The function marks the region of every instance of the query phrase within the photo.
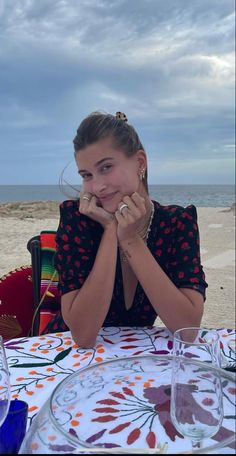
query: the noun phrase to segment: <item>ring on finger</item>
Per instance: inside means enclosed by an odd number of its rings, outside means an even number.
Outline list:
[[[83,195],[82,199],[85,200],[90,201],[90,199],[87,195]]]
[[[125,208],[128,208],[128,205],[125,203],[124,203],[119,207],[119,211],[121,215],[122,214],[122,210]]]

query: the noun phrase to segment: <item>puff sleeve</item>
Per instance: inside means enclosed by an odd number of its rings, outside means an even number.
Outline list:
[[[201,264],[199,232],[197,220],[197,211],[195,205],[191,205],[184,208],[179,208],[172,220],[174,221],[171,257],[169,264],[169,276],[178,288],[190,288],[199,291],[205,299],[205,291],[208,285],[205,280],[205,275]]]

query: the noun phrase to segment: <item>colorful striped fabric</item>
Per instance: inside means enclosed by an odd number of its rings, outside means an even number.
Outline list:
[[[43,231],[40,233],[41,257],[41,274],[40,297],[42,301],[40,308],[40,315],[39,334],[42,334],[44,329],[50,320],[55,316],[57,312],[60,308],[60,299],[57,287],[58,281],[58,274],[54,266],[54,256],[56,248],[56,243],[55,239],[56,231]]]

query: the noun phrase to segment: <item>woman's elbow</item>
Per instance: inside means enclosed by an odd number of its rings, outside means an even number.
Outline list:
[[[82,348],[86,349],[90,349],[94,348],[94,347],[96,343],[96,338],[91,338],[91,336],[86,337],[80,336],[82,335],[74,334],[71,330],[73,340],[74,340],[77,345]]]
[[[79,347],[87,349],[90,349],[94,347],[96,343],[96,336],[92,335],[89,331],[83,329],[83,325],[77,323],[77,320],[75,323],[75,318],[73,318],[73,315],[66,310],[62,308],[62,316],[64,321],[70,330],[71,332],[72,337],[75,342]]]

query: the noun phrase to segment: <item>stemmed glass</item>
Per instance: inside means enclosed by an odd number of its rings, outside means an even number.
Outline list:
[[[1,426],[5,419],[7,415],[10,403],[10,385],[9,374],[6,356],[2,336],[0,336],[0,426]]]
[[[195,327],[190,327],[188,328],[183,328],[175,331],[173,338],[173,355],[183,357],[189,359],[193,359],[205,362],[211,363],[217,367],[221,367],[220,343],[219,334],[216,329],[211,329]]]
[[[184,328],[174,333],[173,353],[174,355],[173,362],[171,392],[171,404],[170,406],[171,418],[176,429],[183,435],[190,438],[192,443],[192,451],[201,448],[202,442],[204,438],[209,438],[216,434],[220,427],[223,419],[223,404],[221,380],[219,371],[220,363],[219,337],[217,331],[200,328]]]

